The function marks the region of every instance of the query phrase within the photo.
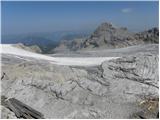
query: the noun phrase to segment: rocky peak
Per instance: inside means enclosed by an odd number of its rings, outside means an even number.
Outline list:
[[[102,23],[97,29],[98,30],[107,31],[108,30],[115,29],[115,28],[111,23],[105,22],[106,23]]]
[[[112,33],[116,31],[114,30],[118,29],[113,25],[111,23],[105,22],[107,23],[103,23],[99,26],[97,28],[93,34],[91,35],[95,36],[104,34],[108,32],[108,33]]]
[[[105,48],[114,48],[118,46],[119,45],[118,43],[120,42],[120,45],[123,41],[128,40],[128,37],[132,38],[131,37],[132,35],[133,34],[128,32],[127,28],[119,28],[110,23],[106,22],[107,23],[103,23],[98,27],[97,28],[90,37],[91,38],[86,39],[86,40],[82,46],[84,46],[84,48],[90,47],[91,48],[98,48],[103,46]],[[121,45],[118,47],[123,47],[123,45]]]
[[[143,32],[140,33],[143,34],[151,34],[155,36],[158,36],[159,35],[159,31],[158,27],[155,27],[153,28]]]
[[[118,30],[125,31],[129,30],[125,27],[121,27],[119,28],[112,24],[113,23],[106,22],[104,23],[103,23],[94,31],[97,32],[103,32],[101,31],[110,32],[114,32]]]
[[[150,33],[159,34],[159,28],[157,27],[155,27],[149,30],[147,31]]]

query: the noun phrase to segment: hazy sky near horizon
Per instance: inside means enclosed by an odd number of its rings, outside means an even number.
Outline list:
[[[42,32],[66,31],[69,30],[94,30],[97,26],[103,22],[110,22],[118,26],[128,27],[130,30],[137,31],[141,31],[145,29],[148,29],[152,27],[158,27],[158,1],[130,1],[116,2],[118,1],[110,2],[112,1],[94,2],[88,2],[84,1],[78,2],[68,2],[44,1],[38,2],[30,1],[26,2],[22,1],[3,1],[1,5],[1,10],[2,19],[1,17],[2,34],[19,34],[23,33]]]

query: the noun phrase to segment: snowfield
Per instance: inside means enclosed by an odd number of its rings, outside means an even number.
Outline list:
[[[28,59],[25,57],[34,58],[40,60],[40,59],[49,61],[50,63],[60,65],[78,66],[94,66],[99,65],[103,62],[107,60],[116,59],[119,57],[78,57],[74,58],[70,57],[53,57],[49,56],[36,53],[35,53],[28,51],[12,46],[12,44],[1,44],[1,54],[7,54],[14,55],[14,56],[19,58],[22,59]]]

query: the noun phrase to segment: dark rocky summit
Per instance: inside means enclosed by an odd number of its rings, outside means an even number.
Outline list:
[[[153,28],[147,31],[142,32],[135,34],[135,38],[138,40],[143,41],[146,43],[154,43],[158,44],[159,42],[159,30],[156,26],[155,28]]]

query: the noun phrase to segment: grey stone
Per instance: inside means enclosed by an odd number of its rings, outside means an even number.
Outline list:
[[[114,60],[106,61],[99,66],[91,67],[83,67],[65,66],[61,66],[50,64],[44,61],[37,61],[33,59],[32,61],[25,61],[21,59],[18,63],[18,58],[14,58],[13,56],[2,55],[2,71],[6,74],[2,82],[2,94],[10,98],[15,98],[30,106],[35,109],[44,114],[44,118],[130,118],[133,114],[142,111],[138,104],[147,96],[154,97],[158,97],[158,55],[154,54],[144,54],[140,53],[136,55],[127,56]],[[3,61],[5,56],[9,61]],[[152,118],[150,115],[148,118]]]

